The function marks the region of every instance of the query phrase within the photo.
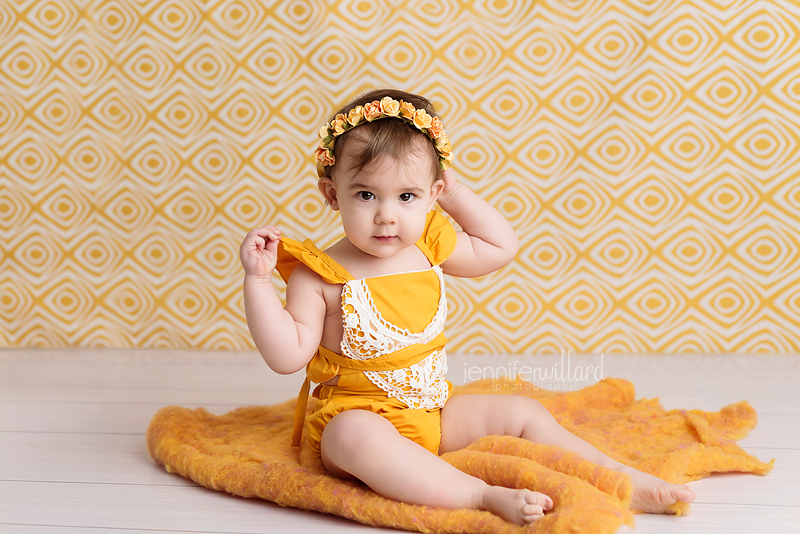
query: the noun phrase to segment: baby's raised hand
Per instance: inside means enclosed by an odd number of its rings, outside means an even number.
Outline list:
[[[443,177],[444,187],[438,198],[445,201],[451,196],[458,190],[459,186],[456,176],[452,168],[443,171]]]
[[[240,247],[240,259],[246,275],[252,275],[260,277],[269,277],[276,266],[277,260],[277,251],[278,241],[281,237],[281,232],[276,226],[263,226],[252,230],[246,236]]]

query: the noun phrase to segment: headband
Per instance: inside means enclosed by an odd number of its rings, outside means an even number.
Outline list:
[[[335,138],[363,123],[385,118],[398,118],[415,127],[425,134],[433,141],[442,169],[447,170],[453,157],[451,143],[438,117],[432,117],[423,109],[417,109],[411,104],[402,100],[398,101],[386,96],[380,100],[376,100],[361,106],[356,106],[347,113],[337,114],[332,121],[322,126],[319,131],[319,145],[315,152],[317,171],[320,178],[328,176],[325,167],[334,165],[335,159],[333,150]]]

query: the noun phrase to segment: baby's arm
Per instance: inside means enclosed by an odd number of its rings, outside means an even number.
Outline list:
[[[265,361],[271,369],[280,374],[291,374],[301,369],[310,361],[317,349],[321,339],[326,306],[321,290],[319,277],[303,265],[297,267],[288,280],[286,294],[287,306],[284,308],[273,286],[271,275],[277,260],[277,245],[281,233],[274,225],[254,229],[248,233],[240,248],[240,258],[245,271],[244,284],[244,302],[247,324],[257,348]]]
[[[461,226],[463,231],[457,233],[457,243],[455,251],[442,265],[443,272],[454,276],[465,277],[479,277],[495,271],[503,267],[513,260],[519,248],[519,240],[514,230],[502,214],[464,185],[457,182],[453,170],[446,170],[443,189],[437,200],[442,209],[452,216],[455,221]]]

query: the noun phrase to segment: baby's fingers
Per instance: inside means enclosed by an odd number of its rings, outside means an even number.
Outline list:
[[[281,237],[281,232],[276,226],[264,226],[252,230],[247,234],[243,243],[243,248],[249,248],[249,246],[254,246],[256,250],[263,250],[266,248],[266,244],[273,241],[277,242]]]
[[[274,226],[263,226],[253,229],[248,235],[256,236],[260,238],[259,242],[263,244],[267,240],[279,240],[281,237],[281,230]]]
[[[277,254],[278,244],[280,238],[279,237],[277,238],[268,240],[263,248],[264,248],[264,250],[272,254]]]
[[[271,240],[276,240],[280,239],[281,235],[281,230],[274,226],[265,226],[258,229],[260,230],[264,229],[262,236],[267,237]]]
[[[246,236],[240,247],[240,258],[246,274],[254,274],[258,276],[263,276],[270,273],[274,269],[277,258],[277,254],[278,242],[281,238],[281,232],[277,227],[269,225],[253,229]]]

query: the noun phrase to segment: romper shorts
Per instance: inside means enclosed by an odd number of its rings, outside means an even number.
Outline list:
[[[441,409],[411,409],[398,399],[389,397],[387,393],[371,382],[363,372],[339,375],[338,384],[329,386],[321,385],[319,389],[319,399],[312,413],[306,419],[305,434],[314,453],[321,458],[320,442],[325,426],[336,415],[346,410],[361,409],[380,415],[389,421],[401,435],[417,443],[433,454],[438,455],[441,439]],[[448,387],[448,397],[452,393],[453,384],[445,379]]]

